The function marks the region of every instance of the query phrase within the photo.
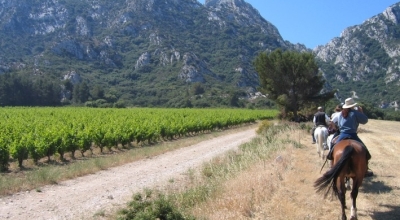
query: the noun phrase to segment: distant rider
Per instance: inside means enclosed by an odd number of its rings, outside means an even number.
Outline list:
[[[317,110],[318,110],[317,113],[314,114],[313,121],[314,126],[311,133],[313,142],[311,143],[315,144],[316,142],[314,135],[314,134],[316,127],[321,126],[325,126],[327,128],[328,123],[330,119],[329,118],[325,113],[323,110],[323,109],[320,105]]]

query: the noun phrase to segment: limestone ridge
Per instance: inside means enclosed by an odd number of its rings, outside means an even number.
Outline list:
[[[254,94],[258,86],[258,77],[251,63],[258,53],[279,48],[300,51],[313,51],[321,63],[321,68],[330,88],[339,88],[342,96],[347,96],[348,90],[362,98],[371,98],[375,102],[390,102],[398,100],[399,88],[399,34],[399,3],[388,7],[384,12],[369,19],[362,24],[345,29],[340,36],[327,43],[312,50],[301,44],[293,44],[283,39],[275,26],[260,16],[259,12],[244,0],[206,0],[204,5],[195,0],[45,0],[38,1],[25,0],[0,0],[0,74],[6,72],[33,73],[39,76],[47,74],[63,81],[70,72],[78,75],[80,80],[88,82],[89,86],[102,85],[105,89],[118,90],[117,99],[125,95],[125,100],[133,100],[140,94],[154,94],[163,87],[162,96],[164,100],[169,100],[168,91],[180,90],[190,83],[202,83],[205,89],[218,88],[244,91],[249,97]]]
[[[381,13],[368,19],[361,24],[349,27],[344,30],[339,37],[333,39],[325,45],[318,46],[313,50],[317,57],[323,61],[334,65],[335,70],[323,68],[329,82],[335,86],[342,84],[348,85],[347,87],[341,86],[341,95],[346,97],[351,95],[357,94],[358,98],[365,99],[371,98],[376,104],[380,104],[383,107],[400,100],[399,94],[400,80],[400,44],[398,43],[400,39],[400,28],[399,24],[400,18],[400,3],[396,3]],[[361,88],[360,86],[356,87],[353,85],[366,85]]]
[[[83,81],[87,80],[91,82],[99,83],[103,76],[92,77],[91,72],[113,73],[106,78],[119,78],[123,75],[135,75],[134,79],[144,79],[143,74],[153,74],[151,82],[158,77],[157,73],[161,69],[170,73],[169,79],[189,83],[197,82],[206,83],[217,83],[227,88],[231,87],[254,93],[258,84],[258,78],[252,66],[253,57],[262,51],[280,48],[307,50],[303,45],[294,45],[282,39],[277,28],[260,16],[259,12],[243,0],[220,0],[208,1],[203,5],[196,0],[97,0],[89,1],[71,0],[67,1],[57,0],[32,1],[28,0],[0,0],[0,36],[1,40],[0,55],[0,73],[24,71],[34,68],[36,73],[47,74],[57,74],[62,78],[73,71],[80,76]],[[83,65],[86,73],[76,68]],[[148,83],[143,80],[141,84]]]

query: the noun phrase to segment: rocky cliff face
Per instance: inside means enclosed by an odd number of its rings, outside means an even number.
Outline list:
[[[382,13],[375,16],[356,26],[349,27],[342,32],[340,37],[335,38],[325,45],[316,47],[314,51],[317,57],[323,61],[335,65],[335,70],[323,68],[330,83],[337,86],[345,83],[347,87],[341,86],[343,96],[350,96],[356,93],[360,99],[368,99],[372,98],[375,103],[385,103],[395,101],[400,99],[398,95],[400,83],[399,79],[400,68],[399,64],[400,58],[400,29],[399,25],[400,17],[400,2],[389,7]]]
[[[258,84],[258,77],[252,66],[252,61],[258,52],[280,48],[307,50],[304,45],[294,45],[282,39],[277,28],[261,17],[257,10],[243,0],[207,0],[204,6],[195,0],[83,0],[43,0],[39,1],[25,0],[0,0],[0,72],[19,71],[24,68],[33,68],[44,73],[56,69],[60,77],[73,70],[81,76],[83,81],[87,79],[94,81],[101,77],[91,78],[89,72],[118,72],[107,77],[117,77],[137,72],[137,74],[156,74],[150,78],[155,80],[160,69],[169,71],[176,80],[186,83],[197,82],[213,82],[254,92]],[[78,66],[85,66],[86,71],[80,71]]]
[[[252,66],[253,59],[260,52],[273,50],[278,48],[302,51],[312,51],[301,44],[292,44],[281,37],[277,28],[260,16],[257,10],[244,0],[206,0],[204,6],[195,0],[16,0],[0,0],[0,73],[9,72],[30,72],[36,74],[52,74],[61,79],[72,70],[91,86],[98,84],[107,89],[119,91],[118,97],[126,96],[133,99],[139,94],[155,94],[154,90],[162,87],[184,88],[188,83],[201,82],[209,88],[238,89],[250,94],[254,94],[258,85],[258,77]],[[357,94],[361,97],[373,98],[375,102],[387,102],[398,101],[400,72],[399,63],[400,47],[398,43],[400,35],[399,18],[400,8],[399,4],[395,4],[380,14],[369,19],[362,24],[347,28],[341,35],[327,44],[314,49],[317,58],[321,60],[321,68],[331,88],[339,88],[342,95]],[[161,95],[168,98],[167,91]]]

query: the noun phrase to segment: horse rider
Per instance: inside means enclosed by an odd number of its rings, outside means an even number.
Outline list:
[[[368,117],[363,113],[363,109],[359,106],[358,107],[353,98],[347,98],[344,105],[342,106],[342,110],[338,117],[339,134],[337,140],[334,142],[337,143],[341,140],[348,138],[358,141],[364,145],[367,152],[367,161],[371,160],[371,155],[365,145],[357,135],[357,130],[360,124],[366,124],[368,121]],[[330,151],[327,156],[327,160],[332,160],[332,154],[334,146],[333,144]],[[367,170],[366,176],[372,176],[373,174],[372,172]]]
[[[330,124],[328,129],[329,133],[330,134],[334,134],[333,138],[337,136],[339,134],[338,125],[338,120],[341,113],[343,104],[339,105],[337,105],[334,110],[335,112],[331,115],[330,119],[330,123],[334,123],[332,124]]]
[[[336,112],[332,113],[332,114],[330,118],[332,122],[334,122],[337,126],[338,122],[338,118],[341,113],[343,104],[339,105],[337,105],[334,110]]]
[[[314,134],[316,127],[320,126],[324,126],[327,127],[327,125],[330,119],[329,118],[325,113],[323,110],[323,109],[320,105],[317,110],[318,110],[317,113],[314,114],[313,121],[314,126],[311,133],[313,142],[311,143],[315,144],[316,142],[314,135]]]

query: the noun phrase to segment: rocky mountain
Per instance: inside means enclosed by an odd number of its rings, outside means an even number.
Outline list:
[[[321,61],[321,67],[325,74],[326,79],[332,87],[339,89],[338,97],[343,99],[350,96],[364,100],[370,101],[383,108],[392,107],[397,107],[397,103],[400,99],[400,12],[400,3],[396,3],[385,10],[384,12],[372,17],[361,24],[347,28],[342,32],[340,36],[333,39],[325,45],[316,47],[313,51]]]
[[[89,105],[119,102],[131,106],[201,107],[239,105],[238,100],[242,98],[253,98],[257,95],[258,77],[252,65],[253,60],[258,53],[279,48],[284,50],[313,51],[300,44],[293,44],[283,39],[275,26],[260,16],[259,12],[244,0],[206,0],[204,5],[194,0],[0,0],[0,76],[9,73],[29,78],[23,82],[35,82],[36,88],[41,86],[49,88],[35,97],[39,99],[47,94],[60,92],[59,99],[66,103],[83,103],[89,101]],[[399,4],[395,4],[382,13],[367,20],[363,24],[347,28],[340,37],[335,38],[327,44],[314,49],[327,82],[327,89],[339,89],[338,98],[352,95],[386,107],[399,99],[399,44],[400,28],[398,24],[400,11]],[[10,98],[0,95],[0,105],[14,104],[9,101],[25,95],[19,92]],[[3,85],[0,81],[0,90],[8,91],[17,85],[24,87],[25,83]],[[60,91],[51,86],[42,86],[50,81],[60,86]],[[36,94],[36,91],[25,89],[25,93]],[[16,81],[9,77],[8,81]]]
[[[91,88],[98,86],[104,89],[107,97],[112,97],[113,101],[120,100],[128,104],[149,106],[156,105],[178,106],[182,104],[182,100],[193,99],[192,89],[200,87],[204,92],[194,100],[204,99],[200,105],[207,105],[215,99],[216,103],[221,102],[221,97],[228,97],[239,91],[241,96],[254,96],[258,83],[258,77],[252,66],[253,57],[260,52],[277,48],[307,50],[306,46],[298,44],[294,45],[282,39],[277,28],[260,16],[259,12],[243,0],[207,0],[204,5],[195,0],[15,0],[0,0],[0,73],[11,72],[21,72],[38,75],[51,75],[56,80],[63,80],[72,73],[77,76]]]

